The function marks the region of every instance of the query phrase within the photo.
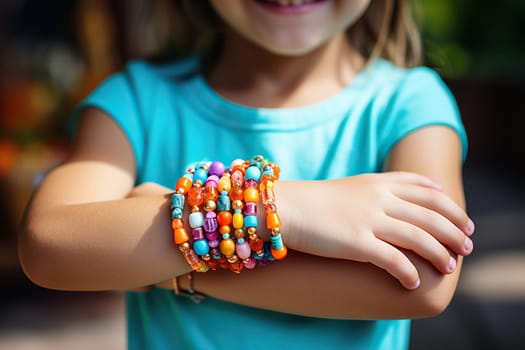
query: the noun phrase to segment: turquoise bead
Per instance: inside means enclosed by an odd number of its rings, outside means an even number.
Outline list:
[[[202,227],[204,223],[204,216],[202,212],[194,212],[189,215],[189,221],[190,227],[194,228],[198,227]]]
[[[172,211],[172,218],[182,218],[183,212],[181,208],[173,208]]]
[[[194,241],[193,246],[194,251],[199,255],[203,255],[208,254],[209,250],[209,246],[207,241],[203,239],[201,240]]]
[[[178,208],[183,209],[185,200],[184,195],[179,193],[176,193],[172,195],[171,200],[171,207],[174,208]]]
[[[199,181],[203,184],[205,184],[206,181],[208,176],[208,171],[202,168],[198,168],[193,175],[193,183],[197,182],[195,181]]]
[[[271,244],[272,248],[278,250],[282,249],[284,245],[283,242],[281,235],[282,234],[278,234],[274,236],[271,236]]]
[[[261,176],[261,172],[259,168],[255,166],[251,166],[249,167],[248,167],[245,174],[245,178],[248,179],[252,179],[258,182]]]
[[[257,216],[245,216],[244,219],[244,226],[247,227],[257,227],[258,225],[258,221]]]

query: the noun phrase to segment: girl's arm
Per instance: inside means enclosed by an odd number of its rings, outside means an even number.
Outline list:
[[[189,268],[173,244],[169,214],[169,197],[163,194],[125,198],[133,187],[135,168],[133,153],[127,140],[116,124],[102,112],[94,109],[86,109],[82,119],[72,158],[48,175],[30,205],[19,245],[22,265],[28,276],[36,283],[49,288],[72,290],[92,290],[125,289],[152,284],[189,272]],[[421,248],[419,253],[433,261],[433,266],[413,253],[407,253],[419,273],[422,287],[409,292],[385,271],[370,264],[325,258],[294,252],[284,261],[237,275],[224,271],[196,275],[194,288],[206,294],[238,303],[280,311],[322,317],[353,318],[402,318],[433,315],[443,310],[448,304],[456,286],[459,269],[448,275],[436,272],[435,265],[442,269],[442,245],[428,243],[428,234],[413,231],[433,248]],[[288,233],[289,247],[313,253],[323,244],[329,248],[321,255],[351,259],[356,247],[363,249],[360,259],[366,261],[367,244],[373,239],[367,235],[355,236],[356,228],[340,206],[345,202],[345,181],[339,180],[315,182],[279,182],[276,190],[279,208]],[[458,201],[462,199],[458,139],[448,128],[432,127],[414,133],[398,144],[389,158],[390,168],[424,173],[441,182],[446,192]],[[410,200],[418,202],[430,198],[436,203],[425,203],[427,217],[437,223],[447,222],[448,232],[434,232],[437,242],[447,241],[458,254],[463,238],[452,227],[467,225],[467,217],[429,187],[420,186],[432,195]],[[393,260],[376,263],[401,278],[412,275],[410,264],[392,253]],[[324,243],[335,241],[345,242],[345,249]],[[306,190],[316,200],[302,201]],[[421,242],[414,240],[406,248],[419,248]],[[418,155],[430,145],[434,147],[429,154]],[[407,206],[408,216],[419,211]],[[399,196],[405,197],[421,191],[410,191]],[[391,215],[406,217],[406,213],[391,213]],[[357,181],[348,179],[348,188]],[[398,186],[399,191],[407,190],[406,186]],[[431,215],[440,210],[442,215]],[[432,250],[439,251],[434,258]],[[387,183],[398,183],[390,179]]]

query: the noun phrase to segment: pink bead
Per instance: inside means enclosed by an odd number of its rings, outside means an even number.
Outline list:
[[[237,242],[236,247],[236,252],[239,258],[243,260],[249,258],[251,254],[251,250],[248,243],[245,241],[244,241],[241,243]]]
[[[215,231],[211,232],[206,232],[206,234],[205,234],[207,239],[210,240],[217,240],[219,238],[219,234],[218,231]]]
[[[257,181],[253,179],[247,179],[244,184],[244,187],[247,188],[257,188]]]
[[[245,216],[256,216],[257,214],[257,203],[250,202],[246,202],[244,208],[243,212]]]
[[[250,258],[243,260],[244,267],[248,269],[252,269],[256,267],[257,262],[256,259],[250,257]]]
[[[236,159],[232,161],[230,165],[230,169],[232,169],[236,166],[238,165],[242,165],[244,164],[244,160],[242,159]]]
[[[219,240],[215,239],[213,240],[209,240],[208,244],[210,248],[217,248],[219,245]]]
[[[199,240],[204,239],[204,235],[202,227],[195,227],[197,228],[192,228],[192,234],[193,240]]]
[[[215,175],[211,175],[207,178],[205,186],[209,186],[217,188],[218,186],[219,177]]]

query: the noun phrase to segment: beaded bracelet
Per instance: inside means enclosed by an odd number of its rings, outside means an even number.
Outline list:
[[[285,259],[288,250],[283,242],[280,229],[281,223],[277,210],[273,188],[274,183],[279,177],[280,167],[258,155],[248,160],[235,159],[227,170],[222,162],[200,163],[193,169],[189,169],[187,173],[177,181],[175,192],[171,199],[171,211],[174,239],[185,259],[195,272],[203,272],[220,267],[239,273],[245,268],[252,269],[257,265],[264,266],[269,261]],[[271,236],[270,242],[263,242],[257,233],[257,204],[262,199],[266,215],[266,227],[270,230]],[[191,240],[184,225],[183,216],[185,197],[190,208],[189,223],[192,231]]]

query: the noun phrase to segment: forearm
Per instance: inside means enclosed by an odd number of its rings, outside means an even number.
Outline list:
[[[54,289],[75,290],[93,290],[126,289],[153,283],[191,271],[173,243],[169,213],[169,198],[163,195],[80,204],[61,205],[46,209],[30,210],[25,228],[20,240],[20,252],[22,264],[29,277],[42,286]]]

